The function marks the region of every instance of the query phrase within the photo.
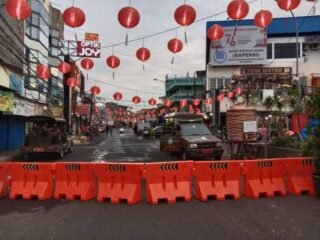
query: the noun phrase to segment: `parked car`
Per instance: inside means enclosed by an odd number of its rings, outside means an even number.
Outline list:
[[[212,135],[212,134],[207,127],[203,122],[202,116],[194,114],[188,113],[174,113],[166,116],[164,118],[169,126],[168,125],[163,129],[161,138],[160,139],[160,151],[173,153],[180,154],[183,160],[194,158],[213,158],[216,160],[220,160],[222,156],[224,150],[220,139]]]
[[[26,118],[26,122],[28,127],[26,133],[24,146],[21,148],[21,152],[28,158],[32,159],[32,156],[46,153],[49,154],[55,154],[58,158],[63,158],[65,152],[72,152],[72,148],[73,144],[71,136],[68,135],[66,131],[66,123],[65,119],[61,119],[44,116],[31,116]]]

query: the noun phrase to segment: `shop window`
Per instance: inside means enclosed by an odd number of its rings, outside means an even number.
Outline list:
[[[272,59],[273,58],[272,55],[272,44],[267,44],[267,59]]]
[[[277,59],[292,58],[296,58],[296,43],[277,43],[279,44],[275,44],[275,58]],[[300,56],[300,43],[299,45],[299,58]]]
[[[224,79],[219,78],[218,80],[217,89],[223,89],[224,85]]]
[[[210,79],[210,89],[216,89],[216,79]]]

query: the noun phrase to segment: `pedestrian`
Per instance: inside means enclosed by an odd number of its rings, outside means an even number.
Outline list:
[[[106,137],[107,135],[108,137],[109,127],[107,124],[105,129],[106,133]]]
[[[112,136],[113,129],[113,125],[109,125],[108,128],[109,133],[110,131],[110,136]]]

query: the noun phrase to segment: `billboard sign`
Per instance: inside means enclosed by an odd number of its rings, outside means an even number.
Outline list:
[[[95,33],[85,33],[85,41],[98,42],[99,40],[99,34]]]
[[[259,28],[255,26],[233,26],[231,27],[224,27],[225,35],[220,41],[212,42],[210,49],[210,63],[212,66],[243,65],[261,65],[267,63],[267,34],[264,29]]]
[[[77,56],[80,57],[87,57],[96,58],[100,58],[101,46],[100,42],[93,42],[81,41],[77,41]]]

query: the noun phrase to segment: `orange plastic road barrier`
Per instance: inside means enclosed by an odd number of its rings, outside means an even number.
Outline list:
[[[315,195],[315,191],[314,184],[312,177],[312,174],[315,170],[313,164],[313,160],[310,158],[296,158],[292,159],[288,159],[287,170],[287,186],[288,192],[297,195],[301,195],[301,193],[305,192],[310,194],[311,195]]]
[[[45,163],[11,163],[9,169],[9,174],[11,177],[11,183],[9,199],[13,199],[20,198],[27,199],[31,199],[35,198],[39,200],[44,200],[52,198],[53,194],[53,173],[55,169],[55,164]]]
[[[144,168],[144,164],[135,164],[125,163],[121,164],[111,163],[104,163],[100,164],[96,164],[94,170],[95,168],[95,174],[97,178],[98,186],[97,201],[102,202],[109,199],[113,203],[118,203],[122,201],[122,200],[126,200],[128,204],[133,204],[137,203],[141,201],[141,185],[142,175]]]
[[[7,195],[8,185],[8,171],[7,173],[8,164],[4,163],[1,163],[0,166],[0,197],[5,197]]]
[[[194,173],[196,185],[196,198],[202,201],[207,201],[209,197],[213,197],[218,200],[225,200],[226,196],[230,196],[234,199],[240,199],[240,188],[241,162],[221,161],[215,162],[209,161],[204,162],[195,162],[195,168]]]
[[[242,169],[244,176],[244,196],[252,198],[259,198],[260,196],[269,197],[273,197],[275,194],[283,196],[286,195],[284,177],[287,161],[285,160],[273,160],[249,160],[243,161],[244,165]]]
[[[177,162],[155,163],[149,163],[145,165],[146,190],[147,194],[147,201],[153,204],[157,204],[159,200],[166,199],[168,203],[175,203],[177,198],[182,198],[186,201],[191,201],[191,180],[193,165],[193,161],[187,161],[185,162]]]
[[[54,194],[54,198],[57,199],[65,198],[68,200],[74,200],[79,198],[83,201],[89,200],[95,198],[95,191],[94,184],[95,186],[94,175],[94,165],[86,163],[56,163],[56,184]]]

